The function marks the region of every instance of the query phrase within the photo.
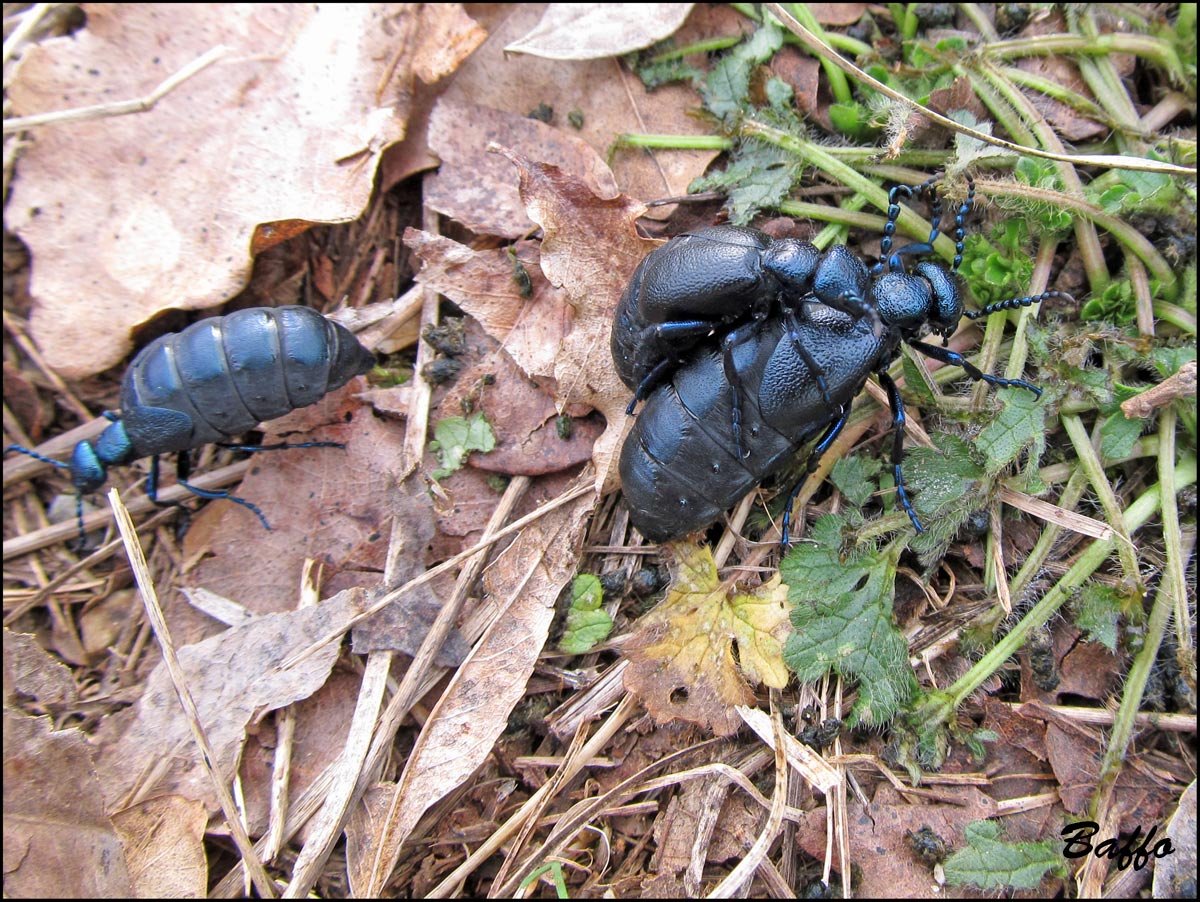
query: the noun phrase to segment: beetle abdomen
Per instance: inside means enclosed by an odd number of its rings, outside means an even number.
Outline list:
[[[252,308],[198,322],[180,332],[161,336],[141,351],[126,372],[121,393],[122,419],[139,457],[182,450],[210,442],[227,441],[263,422],[314,402],[372,367],[375,359],[347,330],[308,308],[293,306],[274,308]],[[187,432],[180,428],[186,421],[192,427]]]

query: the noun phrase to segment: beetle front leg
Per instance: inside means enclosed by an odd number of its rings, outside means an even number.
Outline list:
[[[960,366],[967,374],[971,378],[976,381],[984,381],[992,385],[1000,387],[1020,387],[1032,392],[1040,399],[1043,390],[1030,383],[1020,380],[1013,380],[992,376],[983,372],[955,351],[913,340],[907,343],[913,348],[928,356],[947,364]]]
[[[876,372],[876,376],[887,392],[893,417],[892,425],[893,435],[892,461],[898,498],[904,510],[908,515],[916,531],[920,533],[925,532],[912,505],[904,485],[902,470],[903,446],[906,418],[903,402],[896,384],[884,369]]]

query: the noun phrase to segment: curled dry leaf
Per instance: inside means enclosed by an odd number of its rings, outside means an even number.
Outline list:
[[[516,238],[531,232],[534,227],[519,196],[510,166],[501,158],[486,151],[489,144],[497,141],[581,175],[590,190],[603,197],[614,197],[618,191],[613,175],[600,155],[581,138],[520,114],[496,109],[461,100],[440,99],[432,109],[428,130],[428,144],[442,161],[440,168],[425,180],[424,203],[478,233]]]
[[[683,24],[694,4],[688,3],[612,3],[600,4],[572,3],[568,4],[551,4],[545,8],[541,19],[533,29],[521,38],[505,47],[506,52],[529,54],[557,60],[587,60],[622,55],[649,46],[671,35]]]
[[[364,860],[382,844],[376,859],[383,864],[358,894],[379,895],[390,874],[401,846],[428,807],[465,781],[491,752],[516,704],[524,697],[530,675],[544,647],[560,593],[577,571],[582,537],[596,499],[589,493],[529,524],[486,570],[483,579],[486,597],[502,609],[455,673],[432,712],[407,760],[390,809],[393,818],[379,834],[369,838]]]
[[[561,407],[581,402],[601,411],[608,423],[592,454],[597,467],[597,483],[602,493],[616,488],[615,454],[626,425],[625,409],[630,395],[615,373],[610,356],[610,337],[614,310],[632,272],[641,258],[659,243],[639,237],[635,223],[646,207],[623,194],[611,199],[596,196],[581,179],[550,164],[535,163],[506,148],[496,148],[517,167],[520,177],[520,190],[530,218],[543,228],[540,268],[551,284],[561,289],[575,314],[569,331],[564,334],[554,365],[556,400]]]
[[[574,310],[562,292],[547,281],[536,262],[532,244],[520,241],[514,250],[532,284],[532,295],[527,299],[522,297],[513,259],[506,249],[474,250],[450,239],[410,228],[404,232],[404,244],[415,253],[422,265],[416,280],[447,297],[477,321],[486,333],[498,342],[530,379],[548,382],[553,379],[555,367],[565,337],[573,326]]]
[[[789,674],[782,660],[783,642],[789,630],[787,588],[778,575],[749,593],[731,593],[719,581],[710,549],[685,543],[671,545],[675,555],[673,584],[663,602],[640,621],[626,649],[631,663],[625,675],[625,688],[637,695],[658,722],[681,719],[708,727],[721,736],[733,732],[742,723],[732,706],[754,703],[754,695],[743,676],[779,689],[786,685]],[[736,642],[737,659],[732,651]]]
[[[480,5],[471,8],[489,30],[489,38],[458,70],[447,86],[442,103],[478,105],[524,117],[541,105],[554,110],[550,124],[566,134],[583,139],[611,167],[622,192],[644,199],[683,196],[689,184],[704,172],[718,152],[714,150],[612,150],[614,135],[649,131],[677,135],[706,135],[712,130],[695,112],[701,101],[690,84],[667,84],[651,91],[616,58],[579,61],[556,60],[507,52],[504,48],[531,30],[542,16],[541,4]],[[679,46],[738,31],[740,15],[728,7],[699,5],[675,36]],[[555,139],[547,154],[534,150],[518,139],[499,138],[499,142],[516,148],[531,158],[545,160],[575,170],[554,155],[564,148]],[[578,129],[567,121],[572,110],[581,114],[584,120]],[[652,210],[650,215],[665,217],[672,207]]]
[[[283,221],[344,222],[359,216],[369,197],[381,149],[404,136],[415,54],[397,51],[397,37],[420,44],[425,13],[416,5],[239,5],[91,5],[84,31],[31,48],[7,94],[15,114],[41,113],[143,96],[165,77],[219,44],[230,48],[223,58],[164,97],[146,113],[41,127],[23,150],[5,222],[28,243],[33,253],[31,331],[50,365],[69,377],[81,377],[115,365],[129,352],[131,330],[166,307],[196,309],[217,304],[237,293],[249,277],[251,241],[259,225]],[[422,64],[428,77],[447,70],[450,60]],[[454,42],[460,55],[474,44]]]

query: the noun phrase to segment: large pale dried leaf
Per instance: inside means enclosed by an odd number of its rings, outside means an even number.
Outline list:
[[[173,91],[146,113],[40,128],[23,152],[4,219],[32,247],[33,334],[51,366],[70,376],[83,376],[111,366],[127,355],[131,329],[166,307],[193,309],[219,304],[242,288],[249,274],[251,240],[259,224],[279,221],[342,222],[358,217],[369,196],[380,149],[403,136],[411,74],[402,63],[378,99],[375,93],[396,50],[396,33],[420,42],[419,29],[407,27],[416,7],[363,4],[295,5],[99,4],[87,7],[88,28],[31,49],[7,95],[15,114],[39,113],[143,96],[168,76],[219,44],[231,48],[225,57]]]
[[[631,663],[625,674],[625,687],[637,695],[658,722],[681,719],[700,724],[721,735],[734,731],[741,722],[732,706],[752,703],[754,696],[742,675],[776,688],[785,686],[789,675],[782,661],[782,644],[788,630],[787,590],[777,575],[750,593],[732,593],[720,583],[710,549],[682,543],[673,546],[676,557],[673,584],[663,602],[639,622],[636,632],[626,648]]]
[[[378,856],[389,871],[399,847],[429,806],[461,784],[486,759],[518,701],[522,698],[537,658],[544,646],[560,592],[576,572],[584,529],[596,500],[590,493],[530,524],[484,573],[485,594],[504,608],[458,670],[431,713],[409,757],[399,784],[386,845]],[[378,832],[368,842],[372,854],[380,845]],[[355,895],[365,891],[364,887],[355,887]],[[377,883],[388,875],[375,874]]]
[[[511,167],[503,159],[486,151],[490,142],[501,142],[521,152],[580,174],[593,192],[607,198],[618,194],[615,179],[601,156],[580,138],[523,115],[494,109],[465,101],[442,99],[433,107],[428,128],[428,146],[443,160],[439,170],[425,180],[425,203],[476,232],[516,238],[531,232],[533,227],[518,194]]]
[[[711,134],[711,127],[694,114],[701,102],[691,85],[673,84],[650,91],[615,58],[580,62],[544,59],[526,54],[506,53],[506,46],[530,31],[541,17],[543,7],[537,3],[471,7],[490,32],[488,40],[462,65],[448,85],[442,101],[474,104],[524,116],[543,104],[553,109],[552,126],[583,139],[610,165],[622,192],[645,199],[685,195],[688,184],[703,172],[718,152],[710,150],[612,150],[614,136],[628,133],[649,132],[682,135]],[[738,16],[730,11],[700,6],[675,37],[682,43],[736,32]],[[582,114],[583,124],[579,130],[568,124],[567,115],[574,110]],[[524,147],[526,157],[559,161]],[[502,136],[498,142],[522,148]],[[665,216],[672,208],[659,208],[657,215]]]
[[[143,899],[183,898],[203,898],[207,893],[208,866],[203,841],[209,816],[203,804],[167,794],[116,813],[113,822],[125,844],[127,861],[134,883],[136,897]]]
[[[615,451],[627,425],[624,411],[630,395],[615,373],[610,354],[610,336],[615,307],[635,266],[657,243],[638,236],[635,223],[645,206],[623,195],[610,199],[598,198],[579,178],[552,165],[531,162],[508,150],[504,151],[520,172],[521,195],[530,217],[543,228],[540,268],[552,284],[561,288],[576,314],[570,331],[565,335],[555,365],[556,398],[560,405],[583,403],[602,411],[608,428],[597,442],[592,455],[597,467],[597,483],[603,493],[616,487]]]
[[[587,60],[621,55],[649,46],[673,34],[681,25],[691,11],[692,3],[559,3],[548,5],[535,28],[505,48],[508,52],[523,53],[558,60]]]
[[[281,672],[280,663],[341,625],[363,607],[362,590],[347,591],[318,605],[284,613],[265,615],[196,644],[177,650],[183,673],[216,758],[212,763],[223,779],[230,779],[245,739],[247,724],[258,715],[308,697],[325,683],[340,651],[337,642],[328,644],[291,669]],[[119,738],[103,747],[96,762],[110,805],[117,802],[159,762],[166,759],[171,765],[155,786],[156,794],[170,792],[215,806],[211,784],[197,761],[197,748],[164,664],[160,664],[149,678],[143,695],[129,711],[115,716],[126,727]]]
[[[5,707],[3,717],[3,857],[5,898],[129,898],[134,890],[121,841],[105,811],[103,792],[92,768],[91,753],[86,736],[75,730],[54,732],[49,718],[30,718]]]

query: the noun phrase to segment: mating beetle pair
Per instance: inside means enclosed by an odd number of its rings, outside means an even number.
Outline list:
[[[324,395],[371,369],[376,359],[348,330],[307,307],[287,306],[275,308],[251,308],[197,322],[178,333],[165,334],[141,350],[124,374],[120,397],[121,412],[96,440],[78,442],[67,464],[18,446],[8,448],[70,471],[77,494],[77,509],[82,539],[82,495],[96,491],[106,482],[108,468],[152,456],[147,495],[157,503],[158,455],[178,451],[179,483],[199,497],[229,499],[255,512],[265,528],[270,528],[262,512],[252,503],[227,492],[210,492],[188,484],[189,450],[211,442],[224,443],[266,421],[317,402]],[[231,446],[251,451],[301,447],[342,447],[331,441],[263,446]]]
[[[962,261],[965,219],[974,206],[974,183],[954,216],[955,259],[950,267],[924,260],[907,269],[902,258],[929,255],[940,228],[942,201],[932,189],[936,176],[917,186],[892,187],[879,262],[870,269],[841,244],[824,251],[793,239],[774,240],[756,230],[722,225],[675,238],[643,259],[619,303],[612,332],[612,351],[618,375],[635,393],[629,412],[642,400],[646,402],[623,446],[619,466],[624,494],[635,526],[651,541],[668,541],[707,526],[762,480],[782,469],[804,443],[817,439],[801,482],[791,490],[782,523],[783,543],[788,543],[790,507],[805,481],[848,420],[851,402],[873,373],[887,391],[892,414],[892,463],[899,501],[917,531],[924,531],[905,489],[901,467],[905,413],[899,391],[886,371],[904,344],[945,363],[961,366],[972,379],[1042,393],[1034,384],[987,375],[954,351],[921,341],[931,333],[949,337],[964,315],[972,319],[1066,295],[1056,291],[994,303],[977,312],[964,311],[957,271]],[[891,250],[901,198],[931,193],[932,229],[927,241]]]

